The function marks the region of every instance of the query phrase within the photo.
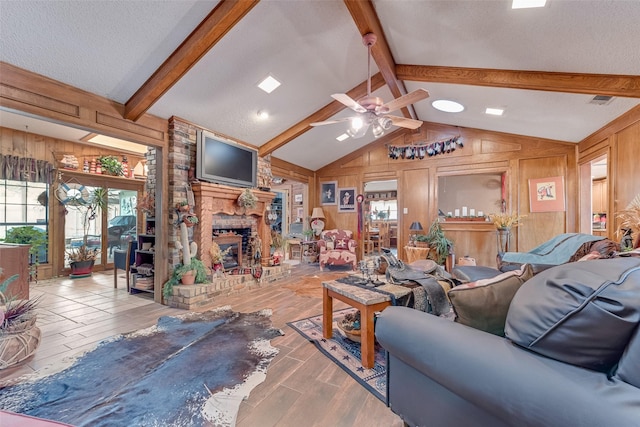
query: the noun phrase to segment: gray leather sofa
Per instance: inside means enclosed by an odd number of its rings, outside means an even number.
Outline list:
[[[640,258],[616,258],[567,264],[543,271],[522,285],[511,302],[508,312],[504,338],[438,317],[404,307],[389,307],[379,315],[376,325],[376,337],[388,353],[388,406],[410,426],[506,426],[567,427],[640,426],[640,262]]]

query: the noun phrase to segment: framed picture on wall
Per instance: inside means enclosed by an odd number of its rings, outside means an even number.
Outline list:
[[[337,205],[337,181],[330,181],[328,182],[321,182],[321,205]]]
[[[356,212],[356,194],[355,187],[350,187],[348,188],[342,188],[338,189],[338,212]]]
[[[564,179],[561,175],[556,177],[534,179],[529,179],[530,207],[530,212],[544,212],[565,211],[565,200]]]

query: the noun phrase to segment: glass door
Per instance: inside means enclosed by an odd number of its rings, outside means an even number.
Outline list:
[[[113,263],[113,249],[125,249],[128,242],[137,239],[137,191],[112,188],[108,188],[108,195],[107,222],[107,232],[102,234],[108,236],[106,246],[103,250],[105,256],[101,257],[109,264]]]
[[[65,251],[68,254],[74,251],[84,250],[91,251],[100,251],[102,247],[102,234],[101,217],[102,213],[99,207],[95,212],[87,208],[87,203],[90,202],[89,198],[92,197],[97,187],[79,185],[75,186],[68,186],[69,189],[66,197],[76,200],[78,202],[66,203],[65,208],[66,214],[64,223]],[[65,255],[64,267],[69,269],[69,257]],[[94,265],[101,264],[101,258],[99,255],[95,260]]]

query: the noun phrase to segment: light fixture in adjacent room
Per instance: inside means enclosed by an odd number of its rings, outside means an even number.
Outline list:
[[[276,79],[273,76],[269,75],[258,84],[258,87],[267,93],[270,93],[282,84]]]
[[[460,112],[464,110],[464,106],[457,102],[449,100],[442,99],[438,100],[432,102],[432,106],[436,109],[440,111],[452,113],[456,113]]]
[[[485,113],[489,115],[502,116],[504,112],[504,109],[487,107],[485,111]]]
[[[258,110],[257,115],[259,119],[264,120],[268,119],[269,118],[269,114],[267,111],[263,110]]]
[[[335,138],[337,141],[341,142],[349,138],[349,135],[346,133],[344,133]]]
[[[513,0],[512,3],[512,9],[535,8],[544,7],[546,4],[546,0]]]

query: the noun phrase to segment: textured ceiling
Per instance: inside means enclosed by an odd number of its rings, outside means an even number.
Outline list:
[[[342,1],[262,0],[147,112],[166,118],[175,115],[234,138],[259,147],[330,102],[332,93],[345,93],[367,78],[367,53],[353,19]],[[640,75],[640,1],[589,1],[549,0],[545,9],[511,10],[509,1],[417,1],[379,0],[373,2],[395,64],[456,66],[524,70]],[[174,1],[12,1],[0,0],[0,60],[120,102],[124,104],[218,3],[186,0]],[[606,106],[588,105],[591,95],[405,81],[408,92],[423,87],[432,96],[413,105],[420,120],[576,142],[640,103],[640,99],[618,97]],[[274,152],[275,157],[315,170],[372,141],[372,136],[338,143],[334,138],[346,130],[346,123],[313,128]],[[440,113],[431,107],[432,99],[451,98],[465,105],[465,111],[457,114]],[[282,81],[282,86],[268,96],[255,86],[268,73]],[[0,112],[0,125],[24,129],[24,124]],[[487,106],[507,108],[503,117],[486,116],[483,111]],[[386,101],[394,98],[386,87],[376,93]],[[267,110],[271,115],[267,121],[258,120],[257,110]],[[74,131],[67,138],[74,141],[81,132]],[[336,117],[351,115],[347,110]]]

